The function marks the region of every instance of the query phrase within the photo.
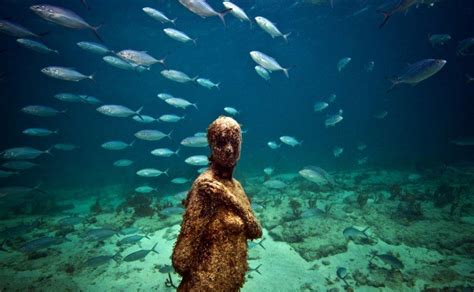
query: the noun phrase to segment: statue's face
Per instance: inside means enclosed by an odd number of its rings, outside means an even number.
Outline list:
[[[241,132],[239,124],[231,118],[227,117],[220,117],[210,125],[208,132],[208,137],[211,148],[213,160],[214,162],[227,167],[234,167],[240,157],[241,143]]]

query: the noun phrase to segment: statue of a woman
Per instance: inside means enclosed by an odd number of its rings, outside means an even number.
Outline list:
[[[252,211],[249,201],[240,183],[232,177],[233,171],[240,156],[242,138],[239,124],[232,118],[221,116],[209,126],[207,137],[212,153],[208,170],[199,176],[195,181],[184,203],[186,208],[179,236],[173,251],[172,260],[174,268],[182,276],[182,280],[177,291],[238,291],[243,286],[247,269],[247,240],[262,237],[262,231],[260,225]]]

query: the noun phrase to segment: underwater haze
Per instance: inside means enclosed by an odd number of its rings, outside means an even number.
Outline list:
[[[474,1],[466,0],[232,0],[240,9],[227,10],[222,1],[207,0],[215,15],[203,18],[177,0],[79,0],[38,2],[23,0],[4,0],[0,2],[0,257],[0,290],[79,291],[123,291],[146,290],[173,291],[168,279],[177,284],[181,279],[172,267],[170,258],[184,212],[182,203],[195,178],[205,169],[210,151],[205,137],[208,125],[220,115],[233,116],[241,125],[243,136],[242,153],[234,175],[242,184],[264,229],[264,238],[249,243],[249,269],[242,291],[438,291],[472,291],[474,284]],[[129,256],[139,250],[144,251],[138,259]],[[53,18],[44,7],[63,16]]]

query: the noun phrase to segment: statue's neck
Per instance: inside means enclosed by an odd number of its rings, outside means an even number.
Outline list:
[[[214,174],[216,176],[219,178],[228,180],[232,180],[233,173],[234,169],[234,166],[230,167],[223,166],[214,162],[212,163],[211,163],[210,167]]]

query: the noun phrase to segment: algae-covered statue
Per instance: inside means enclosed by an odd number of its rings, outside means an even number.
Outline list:
[[[238,291],[243,286],[247,269],[247,240],[262,237],[262,230],[251,208],[250,202],[245,193],[240,183],[232,177],[234,168],[240,156],[242,136],[239,124],[232,118],[221,116],[209,125],[207,137],[211,149],[210,164],[208,170],[199,176],[195,181],[184,203],[186,208],[179,236],[173,251],[172,260],[174,268],[182,276],[182,280],[177,291]]]

